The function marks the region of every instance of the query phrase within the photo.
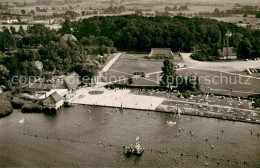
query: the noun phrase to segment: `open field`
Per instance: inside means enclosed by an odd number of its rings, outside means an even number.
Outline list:
[[[147,55],[143,54],[123,54],[110,68],[107,72],[107,82],[115,81],[119,81],[124,82],[124,79],[126,79],[131,76],[133,77],[134,85],[158,85],[157,81],[158,75],[154,72],[160,72],[163,64],[162,65],[162,60],[147,59],[143,58]],[[144,77],[146,78],[140,77],[136,77],[135,79],[134,72],[143,72],[147,75],[149,75],[149,77]]]
[[[242,17],[244,16],[240,14],[241,15],[233,15],[229,17],[224,17],[220,18],[210,17],[211,19],[215,19],[219,21],[234,23],[236,24],[237,23],[240,21],[242,21],[244,23],[248,23],[250,25],[255,25],[260,23],[260,19],[256,18],[255,15],[249,15],[249,16],[245,18],[246,17]]]

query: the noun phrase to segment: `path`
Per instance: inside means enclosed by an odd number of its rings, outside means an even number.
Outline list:
[[[95,86],[97,88],[101,88],[108,84],[109,83],[99,81],[102,79],[103,74],[107,72],[110,68],[120,57],[123,53],[118,53],[113,57],[115,58],[113,58],[104,66],[102,70],[99,71],[97,79],[97,82]]]
[[[120,57],[123,53],[117,53],[114,58],[109,61],[103,68],[101,71],[103,73],[108,71],[106,70],[110,70],[109,69]]]
[[[190,57],[191,55],[191,53],[181,53],[181,56],[183,60],[183,63],[187,65],[189,68],[193,68],[203,70],[209,70],[233,72],[236,71],[243,71],[248,68],[260,68],[260,60],[256,60],[242,61],[234,61],[226,62],[228,61],[218,62],[207,62],[194,60]]]

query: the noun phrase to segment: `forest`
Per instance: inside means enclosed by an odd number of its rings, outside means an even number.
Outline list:
[[[226,34],[229,30],[233,35],[229,38],[229,46],[236,48],[239,59],[259,57],[260,51],[260,30],[253,30],[249,28],[243,28],[231,23],[220,22],[216,20],[203,18],[186,18],[181,16],[171,17],[164,16],[148,17],[133,15],[127,15],[123,16],[94,17],[71,23],[66,24],[71,26],[64,27],[60,30],[64,33],[72,32],[78,39],[93,37],[105,37],[112,41],[117,49],[121,51],[129,51],[148,52],[155,47],[165,47],[170,48],[175,52],[195,52],[194,58],[200,60],[217,60],[219,57],[217,50],[226,46],[227,37]]]

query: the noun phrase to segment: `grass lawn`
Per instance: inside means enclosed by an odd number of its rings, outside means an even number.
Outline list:
[[[157,74],[152,74],[149,73],[160,72],[163,64],[163,60],[145,59],[146,54],[124,54],[113,64],[107,72],[107,81],[113,81],[123,79],[132,76],[133,78],[134,85],[159,85],[156,83],[157,79]],[[146,75],[149,74],[149,77],[144,78],[142,77],[135,78],[133,74],[135,73],[133,72],[144,72]]]

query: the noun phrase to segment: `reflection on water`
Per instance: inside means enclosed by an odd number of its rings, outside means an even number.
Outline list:
[[[46,117],[50,119],[54,119],[57,115],[57,112],[53,111],[51,112],[47,112],[43,113]]]
[[[63,166],[74,167],[135,167],[203,167],[207,165],[210,167],[260,167],[260,138],[256,135],[259,130],[259,125],[243,123],[196,117],[184,116],[180,118],[170,114],[159,113],[136,110],[124,110],[122,111],[114,109],[83,106],[78,106],[71,108],[64,108],[55,114],[24,114],[19,111],[15,111],[10,116],[0,119],[0,149],[1,153],[0,162],[0,166],[24,166],[65,167]],[[123,146],[134,144],[137,136],[140,136],[140,143],[145,149],[144,154],[140,157],[134,156],[126,157],[123,153],[124,151]],[[19,120],[25,118],[24,124],[18,124]]]

